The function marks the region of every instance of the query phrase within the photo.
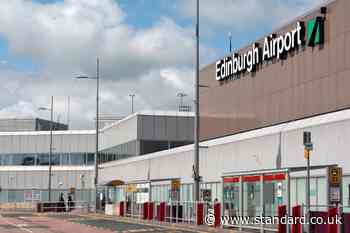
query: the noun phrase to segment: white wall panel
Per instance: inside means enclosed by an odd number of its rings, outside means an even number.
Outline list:
[[[325,116],[320,116],[321,123],[314,119],[308,119],[290,124],[279,125],[276,132],[273,127],[252,131],[235,136],[238,139],[227,140],[227,138],[217,139],[205,143],[212,146],[200,149],[200,174],[205,182],[216,181],[220,181],[224,172],[232,172],[262,169],[271,169],[276,168],[276,161],[279,149],[280,133],[281,132],[281,141],[282,167],[305,166],[305,161],[303,151],[303,131],[311,131],[314,145],[314,150],[311,154],[311,161],[312,165],[338,164],[343,167],[344,174],[350,174],[349,152],[350,138],[350,120],[335,121],[331,118],[333,122],[325,122]],[[121,179],[126,181],[130,181],[136,179],[147,179],[147,169],[151,167],[151,179],[171,178],[181,177],[183,182],[192,182],[193,147],[191,145],[166,151],[154,153],[137,158],[128,159],[109,163],[104,166],[100,173],[100,180],[105,182],[114,179]],[[225,143],[220,144],[220,140]]]

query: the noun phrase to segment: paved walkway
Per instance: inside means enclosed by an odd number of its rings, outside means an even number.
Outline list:
[[[21,213],[2,213],[0,216],[0,233],[113,233],[136,233],[159,232],[193,233],[194,232],[239,232],[218,228],[214,228],[206,226],[198,226],[187,224],[174,224],[166,223],[158,224],[154,222],[143,221],[138,219],[123,218],[112,216],[108,216],[101,214],[88,214],[80,215],[60,214],[56,215]]]

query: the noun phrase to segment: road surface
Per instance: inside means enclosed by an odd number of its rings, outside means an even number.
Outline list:
[[[146,225],[139,223],[126,222],[100,217],[93,216],[63,215],[54,215],[50,216],[44,215],[36,215],[29,213],[2,213],[0,216],[0,233],[110,233],[114,232],[127,233],[127,232],[134,233],[160,232],[167,233],[165,232],[190,233],[197,232],[193,230],[182,230],[172,228],[169,226]]]

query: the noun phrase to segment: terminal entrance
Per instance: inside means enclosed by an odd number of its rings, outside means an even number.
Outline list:
[[[268,173],[260,175],[246,175],[231,177],[224,177],[223,181],[224,183],[224,211],[231,216],[249,216],[251,217],[264,215],[265,216],[276,216],[276,210],[278,205],[286,204],[287,188],[287,173],[275,172],[277,173]]]
[[[225,216],[243,216],[247,217],[268,216],[277,216],[277,211],[278,205],[287,205],[288,199],[288,171],[283,171],[277,170],[275,171],[260,171],[261,175],[255,172],[223,177],[223,211]]]
[[[235,216],[250,217],[250,221],[255,217],[275,217],[279,215],[278,210],[279,206],[286,206],[286,215],[289,216],[292,208],[291,203],[291,180],[291,174],[305,175],[307,168],[305,167],[291,167],[293,168],[288,168],[265,170],[259,170],[244,172],[237,172],[225,173],[222,178],[223,180],[223,196],[222,205],[223,207],[222,214],[226,216]],[[235,226],[240,229],[245,228],[255,230],[260,230],[260,232],[277,232],[277,225],[273,224],[258,225],[251,223]],[[309,168],[312,170],[320,170],[322,169],[328,171],[329,168],[338,167],[335,165],[328,165],[324,166],[313,166]],[[296,203],[299,205],[303,205],[306,203]],[[328,193],[328,188],[326,188],[325,193]]]

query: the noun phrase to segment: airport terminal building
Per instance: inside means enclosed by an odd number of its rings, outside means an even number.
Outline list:
[[[292,205],[305,203],[305,173],[302,168],[307,165],[304,156],[303,131],[311,131],[314,148],[311,154],[311,166],[320,166],[318,170],[312,171],[311,188],[311,205],[327,205],[327,176],[324,167],[337,165],[343,168],[342,203],[346,206],[350,206],[350,166],[348,155],[350,140],[350,38],[350,2],[346,0],[335,0],[327,3],[290,22],[273,32],[203,68],[200,73],[200,84],[210,87],[200,89],[200,170],[202,195],[203,199],[212,201],[217,198],[230,211],[256,216],[263,210],[273,212],[278,204],[286,202],[285,190],[290,189],[290,201]],[[194,145],[188,145],[141,156],[101,164],[99,180],[101,185],[116,180],[129,184],[139,184],[140,192],[136,187],[131,194],[122,188],[108,188],[108,197],[114,201],[129,199],[146,192],[143,199],[155,201],[168,201],[172,199],[170,180],[177,179],[181,181],[180,194],[175,198],[182,201],[192,201]],[[260,194],[271,193],[269,197]],[[286,175],[287,170],[291,172]]]
[[[311,204],[320,206],[329,204],[326,168],[336,165],[343,168],[342,192],[339,196],[344,206],[350,206],[350,165],[348,158],[350,139],[350,29],[350,2],[346,0],[333,0],[301,16],[241,49],[217,60],[202,69],[200,73],[200,84],[210,87],[200,89],[200,156],[201,198],[206,201],[218,200],[223,203],[223,209],[235,214],[254,216],[262,213],[275,215],[277,205],[288,202],[293,205],[305,203],[305,190],[306,186],[303,132],[308,131],[312,133],[313,150],[310,157],[312,166],[319,166],[311,174]],[[100,191],[105,193],[108,201],[134,200],[138,202],[149,201],[193,201],[193,163],[194,159],[193,132],[193,113],[146,112],[135,114],[101,129],[99,177]],[[0,132],[0,188],[0,201],[23,201],[25,185],[29,183],[28,176],[36,182],[35,174],[41,177],[48,169],[40,158],[48,151],[48,131],[43,131]],[[54,168],[53,189],[60,190],[60,186],[91,190],[93,186],[93,165],[94,131],[81,131],[61,130],[54,133],[55,140],[54,145],[58,163]],[[180,188],[174,193],[171,186],[173,179],[181,182]],[[19,190],[18,199],[9,195],[12,190]],[[17,155],[23,159],[18,163],[13,160]],[[61,171],[76,172],[70,173],[60,176]],[[46,187],[45,178],[40,187]]]
[[[48,201],[50,134],[50,122],[40,119],[0,119],[0,167],[0,209],[2,203],[30,203],[38,201]],[[99,157],[97,162],[102,163],[134,157],[138,157],[148,153],[164,150],[193,143],[193,112],[143,111],[131,115],[113,123],[107,125],[100,129]],[[58,200],[60,192],[66,195],[74,190],[74,200],[93,202],[95,194],[94,185],[95,130],[69,130],[67,125],[53,122],[53,136],[52,141],[53,149],[51,162],[52,166],[51,186],[52,192],[52,200]]]

